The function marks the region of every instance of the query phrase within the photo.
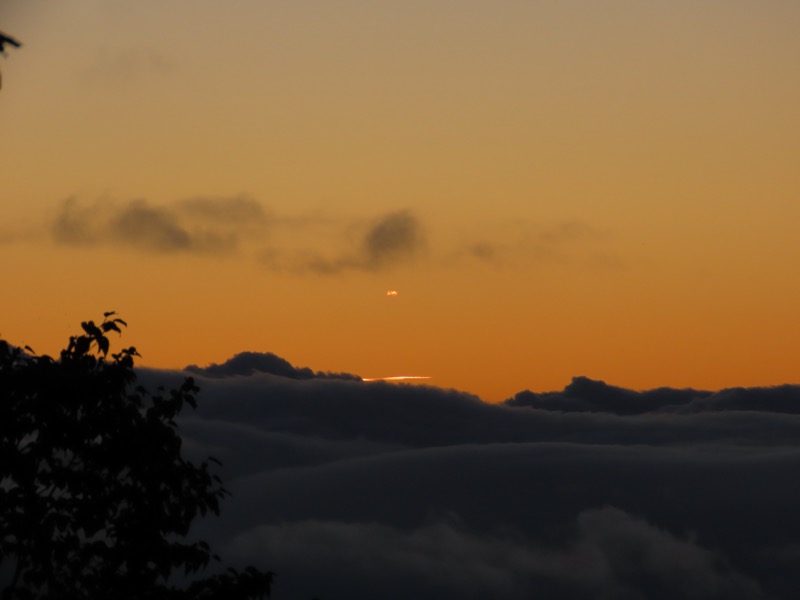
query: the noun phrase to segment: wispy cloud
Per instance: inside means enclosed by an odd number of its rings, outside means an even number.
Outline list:
[[[412,210],[397,210],[380,215],[369,221],[334,215],[295,214],[283,215],[273,213],[256,200],[247,196],[217,197],[198,196],[165,204],[155,204],[144,199],[124,201],[110,200],[88,202],[72,197],[61,202],[50,225],[51,238],[58,244],[75,247],[103,245],[162,255],[248,256],[265,269],[301,276],[334,276],[350,273],[377,273],[417,264],[424,259],[442,268],[481,263],[494,267],[520,268],[535,264],[574,268],[617,267],[621,261],[606,248],[609,234],[581,220],[566,220],[547,223],[515,222],[505,226],[487,224],[479,230],[463,234],[460,242],[445,250],[440,242],[435,251],[429,252],[428,227]]]
[[[134,200],[126,202],[102,201],[84,205],[73,197],[61,202],[51,228],[54,241],[59,244],[77,246],[111,245],[128,247],[136,250],[161,254],[189,253],[194,254],[228,254],[237,250],[241,238],[254,230],[263,231],[268,221],[267,214],[257,202],[243,197],[227,198],[194,198],[169,206],[155,206],[144,200]]]
[[[365,225],[347,219],[309,215],[280,216],[274,214],[257,201],[245,196],[228,197],[194,197],[159,206],[144,199],[124,201],[114,200],[82,201],[72,196],[60,203],[49,225],[51,238],[59,245],[77,247],[110,246],[153,254],[177,256],[184,254],[215,256],[231,255],[247,248],[261,265],[270,269],[300,274],[332,275],[348,271],[377,272],[411,262],[423,254],[426,244],[422,223],[409,211],[399,211],[384,215]]]
[[[389,269],[418,257],[424,246],[424,238],[420,222],[410,211],[402,211],[388,214],[375,221],[364,234],[355,253],[343,255],[332,260],[317,258],[309,260],[306,266],[313,271],[324,274],[334,274],[348,270],[377,271]]]
[[[485,231],[465,235],[465,240],[455,254],[456,259],[470,259],[496,266],[511,266],[531,263],[573,265],[585,265],[612,264],[617,260],[603,249],[608,237],[608,233],[583,220],[575,219],[538,223],[525,221],[504,224],[501,233],[499,225],[485,225]]]
[[[386,214],[376,219],[366,227],[360,227],[354,224],[347,228],[348,234],[341,237],[353,237],[353,230],[357,231],[355,243],[343,239],[338,241],[332,257],[313,247],[304,247],[292,254],[274,249],[262,253],[261,258],[264,265],[271,268],[287,269],[297,273],[310,273],[324,275],[334,275],[350,271],[377,272],[391,269],[400,265],[411,263],[423,255],[426,248],[426,238],[422,222],[410,211],[404,210]]]

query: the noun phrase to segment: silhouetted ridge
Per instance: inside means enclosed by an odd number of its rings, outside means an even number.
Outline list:
[[[328,379],[361,380],[358,376],[346,373],[315,372],[306,367],[299,368],[292,365],[284,359],[272,353],[244,352],[237,354],[222,364],[213,363],[206,367],[200,367],[196,365],[190,365],[184,368],[185,371],[212,378],[220,378],[238,376],[248,376],[258,373],[267,373],[292,379],[313,379],[317,378]]]

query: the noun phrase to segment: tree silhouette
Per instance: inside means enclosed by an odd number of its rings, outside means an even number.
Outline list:
[[[188,377],[178,389],[149,391],[137,385],[133,359],[139,355],[133,346],[109,356],[109,335],[127,324],[109,311],[98,326],[92,320],[81,324],[84,333],[72,337],[58,360],[0,342],[0,584],[3,600],[199,598],[252,599],[270,596],[273,574],[250,567],[240,572],[231,568],[221,574],[198,578],[212,559],[219,560],[204,541],[189,541],[186,537],[193,519],[211,512],[219,515],[220,502],[228,493],[210,469],[213,457],[197,465],[183,458],[175,418],[185,405],[196,407],[197,386]]]

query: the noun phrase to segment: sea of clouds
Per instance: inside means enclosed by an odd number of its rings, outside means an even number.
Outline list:
[[[705,391],[665,389],[637,392],[578,377],[562,391],[544,393],[522,392],[504,403],[491,405],[470,394],[433,387],[361,381],[357,376],[298,369],[273,354],[244,353],[223,364],[175,372],[139,370],[141,384],[176,386],[188,375],[200,386],[197,411],[188,410],[179,422],[187,454],[199,460],[211,454],[224,463],[218,472],[232,494],[224,503],[221,517],[204,520],[192,533],[209,541],[227,565],[254,565],[277,573],[273,598],[310,599],[558,598],[570,599],[800,598],[800,476],[800,386]]]

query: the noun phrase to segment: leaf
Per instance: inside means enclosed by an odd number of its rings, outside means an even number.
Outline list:
[[[82,329],[86,332],[86,334],[92,337],[98,336],[102,333],[99,328],[95,325],[93,321],[86,322],[82,322],[81,325]]]
[[[103,332],[114,331],[115,331],[121,334],[121,331],[117,325],[114,321],[106,321],[108,322],[104,322],[101,326]]]

